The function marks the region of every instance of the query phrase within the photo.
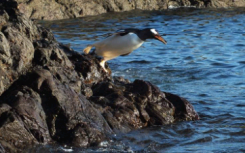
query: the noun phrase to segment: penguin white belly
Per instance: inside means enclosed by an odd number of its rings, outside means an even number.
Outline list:
[[[132,33],[128,33],[127,35],[123,36],[117,35],[113,35],[104,40],[98,42],[94,44],[93,44],[96,48],[96,54],[103,57],[105,60],[109,60],[121,55],[127,54],[138,48],[144,43],[136,34]]]

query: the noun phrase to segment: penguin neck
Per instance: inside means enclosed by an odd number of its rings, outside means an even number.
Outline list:
[[[147,32],[142,31],[140,32],[138,32],[136,33],[139,38],[143,41],[147,41],[145,40],[149,38],[147,34],[145,33]]]

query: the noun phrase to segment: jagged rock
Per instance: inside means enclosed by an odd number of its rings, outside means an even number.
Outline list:
[[[161,92],[157,87],[148,82],[140,80],[136,80],[132,83],[124,81],[120,81],[116,78],[113,83],[112,81],[106,82],[102,82],[97,84],[92,88],[94,94],[90,98],[91,101],[95,103],[105,118],[108,122],[111,128],[115,131],[128,132],[131,130],[143,127],[150,125],[158,125],[169,124],[177,120],[191,120],[199,118],[197,114],[192,112],[194,112],[193,107],[184,99],[176,95]]]
[[[129,0],[105,0],[101,1],[95,0],[52,0],[53,1],[47,0],[16,0],[18,9],[28,17],[30,18],[37,19],[51,20],[73,18],[82,17],[92,15],[96,15],[108,12],[117,12],[128,11],[136,9],[147,10],[161,10],[176,7],[188,7],[192,6],[200,8],[207,7],[217,8],[232,7],[245,7],[245,0],[133,0],[135,1]]]
[[[36,19],[40,19],[51,20],[57,19],[72,18],[81,17],[89,15],[96,15],[108,12],[112,12],[127,11],[135,9],[152,10],[166,9],[167,7],[167,0],[162,1],[158,0],[139,0],[135,1],[121,0],[102,0],[104,1],[92,0],[89,1],[85,0],[72,0],[66,1],[68,0],[45,1],[47,0],[42,1],[36,0],[16,0],[18,4],[18,9],[29,17]]]
[[[17,152],[21,150],[26,146],[31,145],[37,143],[37,142],[34,137],[28,129],[26,129],[23,122],[21,118],[16,111],[6,104],[1,104],[0,107],[0,143],[5,150],[5,151],[10,152]]]
[[[175,118],[178,120],[186,120],[199,119],[199,116],[196,114],[192,112],[195,111],[192,105],[185,99],[176,95],[170,93],[164,92],[166,96],[167,99],[172,103],[175,108],[175,112],[174,117]]]
[[[35,138],[40,142],[47,142],[52,141],[48,132],[48,128],[46,122],[45,123],[46,116],[41,105],[41,99],[38,93],[37,93],[30,88],[25,86],[21,86],[20,89],[16,88],[8,94],[3,98],[6,98],[6,102],[12,107],[21,119],[23,121],[24,127],[28,129]]]
[[[0,27],[0,121],[0,151],[13,152],[21,152],[23,148],[35,144],[43,144],[52,143],[67,144],[72,146],[85,147],[96,145],[108,138],[107,136],[117,132],[126,132],[148,126],[169,124],[181,120],[195,120],[199,119],[198,115],[188,101],[176,95],[162,92],[159,88],[146,81],[138,80],[131,82],[121,77],[116,77],[112,78],[109,74],[105,73],[99,64],[100,59],[93,55],[82,55],[59,43],[55,40],[53,34],[47,29],[37,26],[32,22],[18,12],[17,5],[14,0],[0,2],[0,9],[2,13],[0,16],[0,20],[4,20]]]
[[[236,7],[245,7],[245,1],[243,0],[210,0],[210,1],[207,6],[209,7],[216,8],[221,8]]]
[[[0,142],[0,151],[1,153],[5,153],[5,151],[2,145],[1,144]]]
[[[17,79],[23,74],[26,73],[32,64],[32,60],[34,56],[34,51],[33,40],[37,39],[40,35],[37,30],[37,26],[33,24],[30,20],[23,16],[14,12],[17,11],[13,8],[17,5],[14,2],[10,1],[8,6],[6,2],[1,4],[0,8],[6,5],[6,10],[2,9],[3,14],[0,18],[5,20],[1,26],[0,41],[1,42],[0,47],[0,74],[1,78],[0,83],[1,87],[0,88],[0,95]],[[7,14],[6,11],[10,11]]]

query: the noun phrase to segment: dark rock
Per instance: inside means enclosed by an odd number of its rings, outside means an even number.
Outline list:
[[[159,125],[168,124],[173,122],[177,120],[193,120],[198,119],[198,115],[195,112],[192,106],[184,99],[175,95],[169,94],[165,95],[165,93],[161,92],[157,87],[148,82],[140,80],[136,80],[132,83],[127,83],[123,81],[115,81],[103,82],[99,83],[92,87],[94,95],[90,97],[91,101],[96,104],[105,118],[108,122],[111,128],[115,131],[127,132],[131,130],[147,126],[148,125]]]
[[[33,24],[30,20],[23,16],[22,16],[14,11],[6,12],[11,9],[8,8],[12,5],[7,6],[9,5],[5,4],[8,9],[2,11],[5,12],[1,18],[4,16],[8,16],[10,21],[8,21],[6,17],[6,23],[2,26],[0,34],[0,60],[3,62],[0,62],[0,74],[1,78],[0,83],[1,87],[0,88],[0,95],[17,79],[23,74],[27,72],[32,65],[32,60],[34,56],[34,47],[32,41],[38,38],[39,34],[37,30],[37,26]],[[9,3],[11,4],[11,0]]]
[[[73,52],[69,52],[70,56],[68,56],[69,58],[73,63],[76,71],[81,78],[83,78],[84,83],[88,85],[92,85],[102,81],[106,81],[111,79],[111,77],[106,74],[99,64],[99,59],[92,55],[81,55],[77,53]],[[106,66],[108,70],[108,65],[106,65]],[[109,70],[110,72],[110,69]]]
[[[83,147],[94,146],[98,145],[101,141],[105,140],[105,135],[98,129],[92,124],[86,124],[82,123],[78,125],[74,128],[74,129],[71,135],[72,139],[72,140],[71,144],[76,146]]]
[[[166,93],[165,91],[166,98],[173,104],[175,108],[175,112],[174,117],[178,120],[198,120],[199,118],[198,114],[192,112],[196,112],[195,111],[192,105],[185,99],[176,95],[170,93]]]
[[[37,142],[34,137],[29,130],[25,128],[24,124],[21,118],[14,109],[12,109],[9,105],[5,104],[1,104],[0,107],[0,143],[4,148],[6,152],[17,152],[21,150],[27,146],[33,144],[37,143]]]
[[[48,132],[48,128],[46,122],[45,123],[46,116],[41,105],[41,99],[38,93],[37,93],[30,88],[29,88],[25,86],[21,86],[20,89],[16,88],[4,98],[8,99],[5,101],[12,106],[12,107],[21,119],[26,129],[30,130],[30,133],[35,137],[37,141],[42,143],[45,142],[50,142],[51,140],[50,136]]]
[[[0,131],[0,152],[20,152],[26,147],[35,144],[45,144],[50,143],[67,144],[72,146],[85,147],[97,145],[102,141],[108,139],[108,135],[118,132],[126,132],[148,126],[169,124],[181,120],[195,120],[199,119],[198,115],[188,101],[176,95],[162,92],[159,88],[146,81],[140,80],[136,80],[132,83],[122,77],[112,77],[103,71],[99,63],[100,59],[92,55],[82,55],[55,41],[53,34],[47,29],[37,26],[17,11],[15,1],[0,1],[1,12],[0,19],[4,21],[1,25],[0,40]]]
[[[0,153],[5,153],[5,151],[2,145],[1,144],[0,142]]]

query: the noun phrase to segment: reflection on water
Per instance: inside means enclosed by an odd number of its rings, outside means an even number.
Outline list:
[[[121,13],[111,13],[93,17],[47,22],[42,22],[43,25],[48,27],[53,30],[58,41],[70,45],[75,51],[82,51],[85,46],[103,38],[106,33],[125,28],[142,28],[151,27],[157,29],[169,43],[165,45],[154,40],[145,42],[142,47],[125,57],[121,57],[108,61],[114,76],[123,76],[131,80],[138,79],[142,79],[147,80],[157,85],[164,91],[175,93],[190,100],[201,117],[201,120],[193,122],[179,122],[172,125],[168,125],[157,127],[152,127],[131,132],[127,134],[119,134],[113,137],[111,141],[107,145],[95,148],[84,149],[76,148],[77,151],[101,151],[105,150],[113,152],[123,150],[126,152],[137,151],[146,151],[151,152],[155,151],[170,152],[245,152],[245,82],[245,9],[239,9],[211,10],[203,9],[199,10],[193,9],[176,9],[178,10],[156,11],[136,11]]]

